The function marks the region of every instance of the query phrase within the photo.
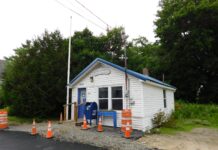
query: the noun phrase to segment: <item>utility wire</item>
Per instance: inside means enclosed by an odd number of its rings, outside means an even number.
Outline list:
[[[78,7],[70,0],[64,0],[66,1],[70,4],[76,9],[73,9],[81,13],[82,14],[81,12],[85,12],[84,11],[82,8]],[[86,15],[86,17],[87,17],[87,16]]]
[[[87,13],[87,10],[86,10],[82,7],[79,5],[79,7],[75,4],[77,3],[73,3],[72,0],[64,0],[66,1],[73,7],[68,6],[78,12],[80,12],[80,14],[82,14],[87,18],[91,19],[91,20],[95,21],[96,18],[93,18],[93,15],[89,13]],[[99,25],[102,25],[97,22],[96,23]],[[69,5],[67,4],[66,4],[67,6]]]
[[[65,8],[76,14],[85,20],[86,20],[96,26],[105,31],[106,29],[97,24],[91,20],[82,15],[69,7],[68,7],[64,4],[58,0],[55,0],[56,2]]]
[[[75,1],[89,12],[97,18],[108,27],[110,27],[104,20],[97,16],[94,12],[89,9],[83,4],[77,0],[75,0]]]

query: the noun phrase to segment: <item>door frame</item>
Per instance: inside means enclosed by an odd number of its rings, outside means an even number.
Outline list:
[[[86,89],[87,88],[78,88],[77,92],[78,90],[78,96],[77,100],[78,106],[78,118],[82,118],[84,116],[79,116],[81,112],[80,112],[82,108],[80,107],[86,107],[84,105],[80,105],[81,101],[80,97],[81,99],[80,95],[81,97],[81,91],[84,90],[85,90],[85,92],[86,96],[87,96]],[[87,97],[86,97],[85,102],[87,98]],[[79,104],[79,102],[80,102],[80,103]]]

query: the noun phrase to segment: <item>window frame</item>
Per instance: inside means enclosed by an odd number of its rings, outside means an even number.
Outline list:
[[[164,108],[167,108],[167,100],[166,91],[167,90],[163,89],[163,98]]]
[[[106,86],[102,87],[98,87],[98,106],[99,104],[98,108],[99,106],[99,110],[109,110],[109,88]],[[101,98],[100,97],[100,89],[102,88],[107,88],[107,97]],[[105,109],[101,109],[100,106],[100,101],[102,100],[106,100],[107,98],[107,108]]]
[[[97,88],[97,92],[98,106],[99,110],[107,110],[111,111],[109,110],[116,111],[121,111],[123,109],[124,105],[124,86],[120,84],[114,84],[116,85],[111,85],[105,86],[107,85],[103,86],[98,86]],[[121,87],[122,91],[121,89],[122,93],[122,97],[118,98],[112,98],[112,88],[115,87]],[[115,109],[112,108],[112,99],[115,99],[113,100],[117,99],[120,100],[118,99],[122,99],[122,108],[121,110]],[[108,90],[108,98],[99,98],[99,89],[101,88],[107,88]],[[100,109],[100,100],[103,99],[107,99],[108,101],[108,108],[106,109]]]
[[[111,86],[111,109],[114,110],[119,111],[123,109],[123,101],[124,99],[123,94],[124,96],[123,90],[123,86]],[[113,88],[117,88],[115,87],[121,87],[121,92],[122,96],[120,97],[114,98],[113,95]],[[121,100],[122,102],[122,108],[120,109],[113,109],[113,103],[114,99],[116,101],[117,100]]]

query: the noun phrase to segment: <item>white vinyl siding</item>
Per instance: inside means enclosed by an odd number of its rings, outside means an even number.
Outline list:
[[[170,114],[174,109],[174,91],[165,89],[148,84],[145,83],[144,86],[144,96],[145,102],[144,106],[145,116],[146,124],[145,128],[148,129],[152,128],[152,124],[151,119],[153,118],[154,114],[160,111],[164,111],[166,114]],[[164,97],[163,90],[165,90],[166,94],[166,109],[164,106]]]
[[[122,72],[114,68],[110,67],[106,65],[99,64],[89,73],[83,78],[75,85],[73,86],[72,95],[73,101],[77,101],[77,89],[80,88],[85,87],[87,91],[87,96],[86,101],[89,102],[95,102],[99,105],[98,93],[98,89],[102,87],[108,87],[109,94],[108,97],[109,101],[112,99],[111,90],[112,87],[117,87],[122,86],[122,90],[123,90],[122,96],[124,97],[125,78],[125,74]],[[141,130],[143,129],[143,125],[142,121],[144,113],[143,108],[143,103],[142,99],[143,99],[142,95],[143,89],[142,83],[136,78],[131,76],[128,76],[130,81],[130,97],[135,101],[135,105],[131,106],[133,115],[133,128]],[[91,82],[90,77],[94,75],[97,72],[101,72],[101,70],[106,70],[104,69],[108,69],[112,72],[108,75],[102,75],[94,76],[93,78],[93,82]],[[113,121],[111,117],[104,117],[103,121],[103,125],[113,126]],[[121,125],[121,110],[117,110],[117,122],[119,128]],[[112,110],[112,103],[108,102],[108,106],[109,110]],[[123,99],[123,108],[127,107],[126,106],[126,102],[124,98]]]

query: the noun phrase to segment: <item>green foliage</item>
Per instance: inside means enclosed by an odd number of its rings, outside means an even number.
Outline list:
[[[160,46],[156,43],[153,44],[148,42],[146,38],[145,37],[141,37],[137,39],[134,39],[131,44],[127,47],[128,65],[128,68],[132,69],[138,72],[142,73],[142,69],[145,68],[149,69],[149,72],[151,76],[156,77],[162,79],[160,78],[162,77],[157,75],[161,73],[159,73],[161,69],[161,63],[159,58]]]
[[[8,116],[9,126],[11,125],[15,126],[13,125],[27,124],[31,124],[33,120],[34,119],[29,117],[25,117],[11,116],[10,115]],[[36,122],[36,123],[47,122],[47,118],[43,118],[37,117],[35,118],[34,118]],[[53,121],[57,121],[57,118],[49,118],[50,120],[52,119]]]
[[[30,41],[28,40],[19,48],[15,50],[16,55],[6,59],[5,71],[3,77],[4,78],[2,86],[3,90],[1,91],[4,104],[10,107],[10,114],[13,115],[27,117],[34,117],[36,116],[42,118],[57,116],[63,109],[63,104],[65,103],[66,87],[67,65],[68,43],[68,39],[64,39],[61,35],[59,31],[49,33],[46,31],[43,35]],[[93,36],[92,32],[86,29],[80,32],[76,32],[72,38],[71,68],[71,79],[73,78],[93,60],[98,57],[105,59],[114,61],[120,65],[121,60],[119,58],[123,52],[123,48],[126,43],[126,36],[123,28],[116,28],[108,31],[107,35]]]
[[[22,47],[15,50],[16,55],[6,60],[6,67],[5,69],[3,86],[5,95],[6,103],[11,106],[10,114],[15,114],[20,116],[24,116],[28,117],[33,116],[39,116],[43,117],[52,115],[56,115],[62,108],[62,104],[64,103],[64,90],[66,85],[65,83],[66,79],[63,75],[66,71],[67,59],[66,61],[67,55],[66,50],[67,46],[64,42],[64,40],[58,31],[51,33],[45,32],[42,36],[35,39],[31,41],[26,41],[26,43],[22,45]]]
[[[218,127],[218,106],[214,104],[197,104],[189,103],[180,102],[176,103],[176,110],[174,114],[175,119],[180,119],[178,120],[185,119],[196,119],[195,122],[197,123],[200,119],[203,124],[207,124],[207,123],[204,122],[208,122],[208,124],[210,124],[217,125]]]
[[[154,127],[158,128],[162,126],[167,120],[167,116],[166,115],[163,111],[160,111],[154,115],[152,119],[152,123]]]
[[[2,86],[0,84],[0,109],[4,107],[3,100],[4,95],[3,92]]]
[[[9,123],[9,125],[18,125],[26,123],[30,124],[32,121],[32,119],[30,118],[18,117],[14,116],[10,116],[8,117]]]
[[[159,41],[162,48],[161,55],[162,53],[161,61],[164,65],[162,66],[167,79],[172,84],[176,86],[177,90],[176,94],[177,98],[182,98],[192,102],[208,103],[209,102],[218,103],[217,99],[218,95],[217,91],[218,89],[218,65],[217,67],[218,59],[218,53],[217,49],[218,37],[218,30],[217,26],[218,18],[218,1],[214,0],[166,0],[161,0],[160,5],[162,10],[158,12],[158,18],[155,23],[157,27],[156,32],[157,36],[161,39]]]
[[[189,131],[194,128],[199,127],[209,127],[218,128],[218,119],[217,121],[218,115],[218,105],[210,104],[201,104],[187,103],[180,101],[176,103],[176,105],[175,110],[170,117],[167,122],[165,122],[159,130],[160,133],[174,133],[177,131]]]

